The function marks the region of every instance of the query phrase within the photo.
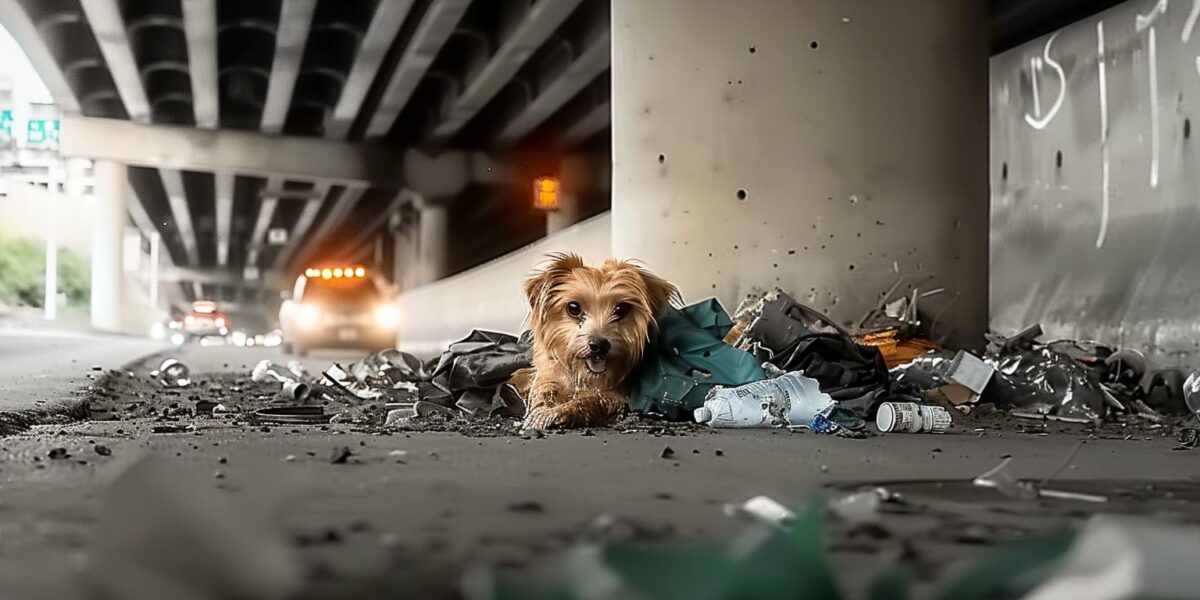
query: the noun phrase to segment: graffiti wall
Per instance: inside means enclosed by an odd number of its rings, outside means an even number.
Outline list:
[[[1200,146],[1200,26],[1200,0],[1133,0],[998,56],[991,61],[991,233],[991,328],[1006,334],[1040,322],[1050,336],[1089,339],[1151,351],[1163,365],[1200,365]]]

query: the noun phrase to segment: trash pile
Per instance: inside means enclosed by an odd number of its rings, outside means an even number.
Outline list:
[[[941,433],[950,430],[956,415],[968,415],[988,404],[1016,418],[1095,425],[1133,421],[1171,429],[1178,415],[1200,415],[1200,373],[1187,378],[1181,370],[1159,368],[1138,350],[1118,350],[1098,344],[1072,341],[1040,342],[1041,328],[1036,325],[1010,338],[989,335],[987,352],[981,356],[965,350],[951,351],[923,336],[916,303],[940,289],[889,301],[890,293],[851,330],[778,290],[746,299],[731,317],[715,298],[661,314],[651,332],[643,360],[626,380],[629,410],[636,415],[668,421],[694,421],[715,428],[777,427],[861,437],[872,418],[879,433]],[[527,389],[532,353],[532,337],[477,330],[449,346],[436,360],[424,361],[396,349],[381,351],[347,366],[335,363],[314,378],[296,362],[280,365],[264,360],[252,370],[252,381],[279,386],[280,395],[294,404],[256,411],[258,421],[282,423],[342,422],[362,425],[411,426],[415,420],[520,419],[525,411],[521,390]],[[186,366],[170,358],[152,376],[167,388],[184,388],[192,383]],[[1200,444],[1194,425],[1179,438],[1186,447]],[[331,414],[318,407],[337,399],[346,406]]]
[[[969,414],[973,406],[991,404],[1017,418],[1095,425],[1107,422],[1129,423],[1136,422],[1160,427],[1176,424],[1180,417],[1196,413],[1188,404],[1185,376],[1181,370],[1158,367],[1136,349],[1119,350],[1092,342],[1063,341],[1041,342],[1042,327],[1034,326],[1010,338],[990,334],[987,352],[982,358],[965,351],[954,353],[935,351],[896,367],[890,374],[894,393],[935,400]]]
[[[244,416],[251,422],[273,424],[310,424],[337,423],[400,426],[415,418],[500,417],[520,418],[524,413],[523,401],[510,381],[516,371],[531,366],[531,344],[529,336],[517,337],[502,333],[476,330],[465,338],[454,343],[436,360],[423,361],[410,354],[394,349],[384,350],[347,365],[334,363],[317,375],[310,374],[297,360],[283,365],[267,360],[260,361],[251,369],[250,381],[276,390],[275,401]],[[188,388],[193,385],[187,366],[175,359],[167,359],[150,376],[165,388]],[[241,409],[199,399],[196,406],[203,402],[206,414],[237,412]]]

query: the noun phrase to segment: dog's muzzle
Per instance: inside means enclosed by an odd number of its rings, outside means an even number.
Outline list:
[[[588,342],[589,354],[584,358],[588,369],[591,373],[599,375],[605,373],[607,369],[607,354],[611,348],[611,344],[608,340],[601,337],[593,337]]]

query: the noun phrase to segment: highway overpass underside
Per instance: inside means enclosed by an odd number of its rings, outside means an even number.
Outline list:
[[[62,153],[93,160],[100,215],[128,213],[129,218],[99,220],[96,227],[131,228],[160,243],[164,305],[204,297],[266,310],[302,266],[313,259],[370,263],[406,290],[402,303],[454,336],[462,324],[437,322],[433,291],[472,299],[471,313],[515,329],[520,297],[475,287],[503,270],[512,287],[543,250],[559,249],[642,258],[679,284],[691,299],[712,294],[731,305],[746,292],[778,285],[843,320],[856,319],[901,277],[904,291],[943,289],[936,311],[948,335],[973,338],[985,327],[987,304],[987,56],[1043,32],[1037,28],[1099,8],[1075,0],[900,3],[874,0],[849,6],[833,0],[763,0],[751,6],[717,0],[392,0],[349,2],[338,0],[19,0],[0,4],[0,19],[24,48],[63,111]],[[111,308],[122,304],[120,233],[96,235],[93,322],[107,328],[130,328]],[[532,207],[532,180],[554,174],[562,185],[562,207],[548,214]]]
[[[17,0],[0,6],[0,19],[25,49],[64,115],[63,154],[118,165],[95,169],[123,179],[124,185],[97,181],[94,191],[117,194],[97,202],[130,213],[129,226],[161,241],[166,297],[178,303],[201,297],[262,306],[305,261],[361,258],[392,271],[408,271],[394,259],[398,238],[417,236],[398,229],[420,229],[421,210],[450,211],[447,232],[432,232],[455,240],[451,251],[438,253],[436,269],[425,269],[410,285],[470,267],[545,234],[546,215],[531,208],[531,177],[554,173],[561,156],[583,157],[606,171],[609,154],[609,3],[605,0],[474,1],[468,0],[263,0]],[[120,253],[111,249],[120,234],[97,236],[111,247],[93,253],[119,261],[97,266],[99,312],[120,303]],[[97,315],[97,325],[119,329],[120,317]]]

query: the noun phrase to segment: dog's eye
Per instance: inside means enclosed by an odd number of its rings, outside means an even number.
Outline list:
[[[582,314],[582,310],[581,306],[578,302],[572,301],[566,304],[566,311],[568,315],[574,318],[579,318]]]
[[[615,308],[613,312],[614,319],[619,320],[623,318],[630,312],[631,308],[629,304],[625,303],[619,303]]]

